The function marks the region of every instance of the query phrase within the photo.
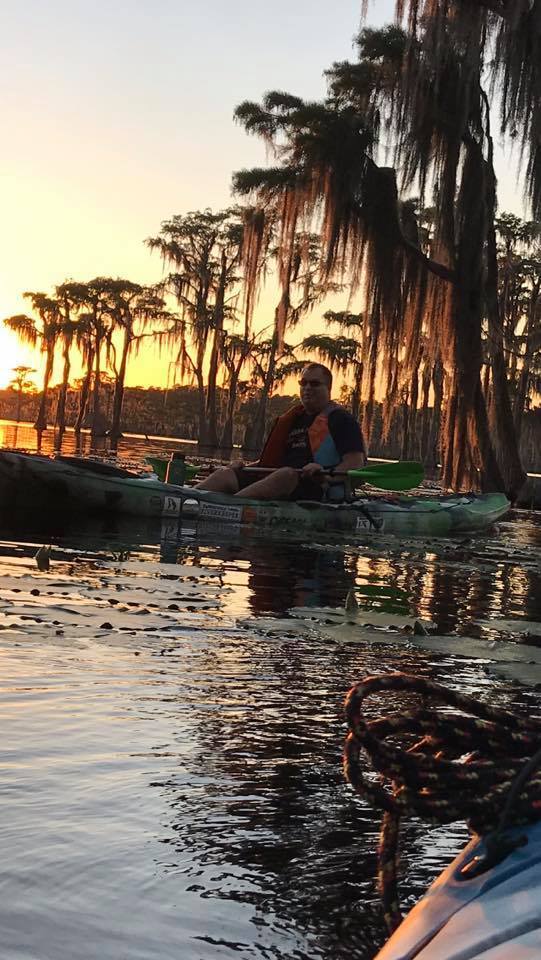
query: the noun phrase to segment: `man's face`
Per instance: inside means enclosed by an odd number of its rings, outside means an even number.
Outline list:
[[[301,402],[308,413],[318,413],[328,404],[330,397],[330,390],[326,379],[323,370],[317,367],[310,367],[303,370],[299,382]]]

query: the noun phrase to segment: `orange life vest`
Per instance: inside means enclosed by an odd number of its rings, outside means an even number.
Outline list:
[[[283,466],[290,430],[296,418],[306,412],[303,404],[296,404],[276,419],[265,444],[259,462],[262,467],[278,467]],[[332,411],[340,407],[331,401],[316,417],[307,431],[313,459],[324,467],[329,468],[336,466],[341,459],[335,446],[329,429],[328,418]]]

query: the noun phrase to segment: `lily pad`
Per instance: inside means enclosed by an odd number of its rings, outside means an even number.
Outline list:
[[[476,621],[481,628],[508,634],[517,634],[529,633],[541,636],[541,622],[528,620],[520,618],[506,619],[500,618]]]
[[[501,640],[491,641],[462,636],[425,636],[411,636],[411,641],[414,645],[443,654],[482,661],[490,672],[531,685],[537,686],[541,681],[541,650],[527,645]]]
[[[374,607],[366,607],[360,606],[350,610],[342,608],[324,607],[292,607],[288,612],[292,617],[314,621],[319,624],[352,624],[377,626],[381,628],[402,628],[406,626],[413,627],[416,618],[400,613],[387,612]]]

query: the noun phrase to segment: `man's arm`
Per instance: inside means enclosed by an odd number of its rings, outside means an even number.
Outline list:
[[[345,473],[350,470],[356,470],[365,466],[367,461],[365,454],[361,450],[343,454],[341,462],[334,468],[334,473]]]
[[[366,465],[366,448],[360,425],[356,419],[347,411],[340,409],[329,416],[329,426],[340,460],[333,472],[339,473],[361,468]]]
[[[349,470],[354,470],[359,469],[366,465],[366,457],[364,452],[358,451],[344,454],[341,461],[336,467],[332,468],[331,474],[341,474],[345,473]],[[319,475],[323,475],[325,472],[324,468],[318,463],[314,462],[310,462],[301,469],[301,476],[315,478]],[[331,476],[330,482],[333,481]]]

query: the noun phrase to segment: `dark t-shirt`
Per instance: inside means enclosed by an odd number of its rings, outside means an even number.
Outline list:
[[[341,408],[332,409],[328,416],[329,431],[341,460],[345,454],[353,452],[364,452],[364,442],[359,424],[349,412]],[[309,441],[308,430],[318,414],[309,414],[305,412],[298,415],[295,419],[289,431],[283,465],[298,469],[313,461],[313,457]]]

